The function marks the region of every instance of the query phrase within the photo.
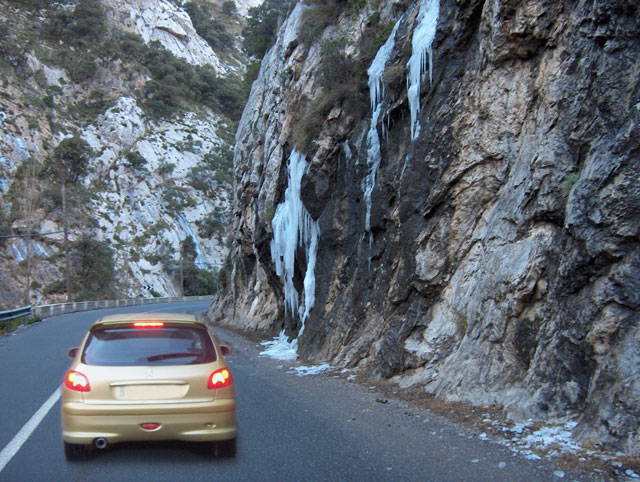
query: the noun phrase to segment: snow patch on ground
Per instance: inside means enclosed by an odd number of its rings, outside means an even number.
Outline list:
[[[285,361],[297,360],[297,339],[291,340],[290,342],[283,329],[278,336],[271,341],[265,341],[260,344],[266,348],[259,354],[262,356],[267,356],[273,359]]]
[[[266,348],[260,352],[260,356],[266,356],[275,360],[288,361],[293,361],[297,359],[297,339],[290,341],[283,329],[277,337],[270,341],[264,341],[259,344]],[[287,373],[296,374],[296,376],[304,376],[317,375],[329,371],[334,368],[327,363],[318,365],[306,365],[289,367]],[[345,373],[344,369],[341,373]],[[282,366],[277,367],[282,369]]]
[[[495,435],[495,429],[502,430],[506,439],[497,442],[507,447],[515,453],[519,454],[530,460],[541,460],[545,458],[556,458],[566,454],[578,456],[582,462],[588,457],[605,461],[610,461],[615,459],[616,454],[604,454],[584,449],[573,437],[573,431],[578,424],[575,420],[561,424],[542,426],[532,420],[507,427],[501,422],[493,420],[489,414],[483,414],[482,422],[488,426]],[[289,341],[283,330],[279,336],[270,341],[264,341],[260,345],[266,348],[259,354],[276,360],[291,361],[297,360],[297,340]],[[286,373],[302,376],[318,375],[335,370],[336,377],[343,377],[347,375],[346,381],[352,381],[356,379],[358,369],[336,369],[327,363],[318,365],[310,365],[290,366]],[[624,481],[640,480],[640,476],[634,470],[624,467],[623,462],[615,461],[610,464],[616,469],[615,473],[622,477]],[[486,432],[482,432],[478,436],[482,441],[495,441],[495,437],[491,436]],[[563,479],[567,476],[563,470],[556,470],[552,473],[556,479]],[[497,467],[502,470],[507,466],[506,462],[500,462]],[[475,464],[480,463],[480,459],[475,458],[470,461]],[[282,369],[286,367],[279,364],[278,369]],[[432,432],[431,435],[438,436],[438,432]],[[430,421],[426,418],[424,424]],[[377,389],[373,385],[370,389]]]
[[[532,447],[540,447],[544,448],[555,447],[562,451],[577,451],[581,449],[580,445],[572,439],[572,431],[578,422],[570,422],[561,426],[555,426],[543,427],[536,431],[520,439],[518,443]]]
[[[303,376],[316,375],[333,369],[332,365],[326,364],[310,366],[305,366],[291,367],[287,373],[294,373],[298,376],[302,377]]]
[[[497,442],[530,460],[553,459],[568,455],[576,457],[581,461],[598,460],[605,462],[611,462],[612,471],[627,481],[640,479],[640,475],[636,474],[633,470],[624,467],[624,462],[614,460],[625,455],[620,453],[616,454],[589,450],[581,446],[573,437],[573,432],[579,423],[574,420],[559,424],[550,424],[542,426],[532,420],[507,427],[500,422],[492,420],[486,413],[482,421],[493,429],[501,429],[506,438]],[[563,470],[558,470],[553,473],[555,477],[561,479],[565,477]],[[492,440],[484,431],[478,437],[483,440]]]

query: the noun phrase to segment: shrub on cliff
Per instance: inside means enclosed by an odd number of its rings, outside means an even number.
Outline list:
[[[184,296],[204,296],[214,294],[216,291],[216,281],[212,274],[205,270],[199,268],[194,264],[186,264],[183,268],[183,290]]]
[[[233,36],[228,32],[225,23],[214,18],[210,6],[205,3],[197,3],[192,1],[185,4],[183,7],[189,15],[192,21],[194,27],[199,36],[206,40],[212,48],[220,50],[228,50],[233,46],[234,40]]]
[[[0,22],[0,62],[5,61],[12,65],[13,67],[17,68],[23,65],[25,61],[24,53],[24,49],[19,46],[15,38],[12,37],[9,26],[5,22]]]
[[[72,260],[74,272],[72,284],[77,295],[76,299],[80,301],[85,300],[107,299],[114,296],[115,272],[115,266],[113,258],[113,250],[107,243],[93,239],[90,235],[86,235],[72,244]]]
[[[71,289],[75,300],[80,301],[106,299],[115,297],[115,265],[113,257],[115,251],[106,243],[95,239],[87,234],[71,244]],[[62,294],[66,290],[64,278],[45,286],[45,294]]]
[[[261,5],[250,8],[248,12],[247,25],[243,31],[243,47],[249,55],[258,58],[263,58],[267,50],[273,45],[277,31],[279,20],[287,11],[289,7],[289,1],[269,0],[265,0]]]
[[[8,0],[9,3],[15,5],[19,7],[30,9],[38,9],[47,7],[51,3],[50,0]]]
[[[324,31],[329,25],[336,24],[342,14],[349,16],[354,15],[366,5],[366,0],[312,0],[310,7],[303,13],[303,28],[301,28],[301,41],[306,44],[311,44],[319,39]]]
[[[297,148],[302,152],[306,152],[309,148],[314,137],[319,133],[326,118],[333,107],[337,105],[343,105],[345,110],[358,117],[364,116],[369,106],[366,96],[360,90],[360,80],[364,74],[364,67],[362,63],[344,53],[346,40],[340,37],[323,41],[321,48],[322,61],[319,67],[318,81],[322,88],[322,92],[310,102],[308,102],[299,109],[303,114],[294,132],[294,138]]]
[[[62,140],[54,149],[53,157],[48,158],[45,162],[45,173],[49,175],[54,179],[67,183],[76,183],[87,174],[88,168],[88,164],[90,157],[93,153],[88,143],[78,136],[73,136]]]
[[[95,42],[101,38],[105,30],[105,14],[100,3],[92,0],[81,0],[76,5],[74,9],[70,10],[67,6],[59,5],[54,5],[53,9],[49,15],[49,20],[46,27],[46,31],[51,37],[73,43],[84,45]]]

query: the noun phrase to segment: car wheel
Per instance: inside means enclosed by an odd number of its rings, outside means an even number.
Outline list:
[[[63,442],[64,448],[64,452],[66,460],[70,461],[81,460],[86,459],[89,453],[88,447],[85,445],[74,444]]]
[[[236,455],[237,440],[235,438],[227,441],[216,442],[214,447],[215,455],[228,458],[234,458]]]

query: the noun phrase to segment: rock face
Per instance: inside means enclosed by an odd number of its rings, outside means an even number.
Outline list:
[[[208,154],[225,143],[216,132],[225,122],[213,114],[206,116],[190,112],[175,119],[149,123],[133,98],[121,97],[115,106],[99,117],[95,125],[88,126],[83,137],[99,156],[92,160],[92,173],[85,182],[89,184],[103,181],[107,188],[96,196],[94,216],[105,239],[118,248],[117,263],[127,275],[124,287],[128,296],[139,296],[141,286],[164,296],[180,296],[180,286],[161,263],[152,261],[164,252],[179,253],[182,240],[190,237],[196,248],[196,266],[212,271],[223,264],[227,250],[221,237],[201,235],[197,227],[213,212],[228,210],[228,184],[213,182],[201,173],[210,171],[205,159]],[[133,171],[120,161],[127,152],[137,152],[146,162],[143,171]],[[175,195],[189,199],[188,203],[178,202],[179,206],[171,200]],[[198,176],[206,188],[200,187],[195,181]]]
[[[187,12],[170,1],[162,0],[131,0],[126,2],[107,0],[104,3],[120,14],[121,18],[130,29],[141,35],[145,42],[158,41],[177,57],[182,58],[192,64],[200,65],[209,64],[219,72],[223,72],[227,70],[217,55],[205,40],[198,35]]]
[[[640,177],[640,88],[638,72],[640,48],[640,9],[631,1],[573,2],[490,0],[423,2],[383,3],[379,16],[385,24],[398,24],[394,44],[383,72],[383,96],[364,116],[343,99],[335,102],[303,153],[310,164],[302,181],[301,200],[320,228],[315,279],[315,302],[298,342],[298,354],[340,366],[360,367],[377,376],[392,377],[403,386],[419,384],[435,396],[478,404],[500,404],[512,419],[577,419],[576,435],[585,442],[640,454]],[[287,164],[303,110],[324,91],[318,78],[326,55],[322,41],[344,38],[346,53],[356,60],[364,55],[361,46],[375,12],[366,9],[349,17],[344,15],[315,42],[304,41],[305,7],[298,5],[281,28],[276,44],[267,54],[237,135],[234,270],[232,294],[212,307],[212,315],[239,326],[276,332],[282,329],[296,339],[301,319],[284,311],[283,281],[276,273],[270,249],[273,215],[287,188]],[[421,40],[425,8],[436,9],[435,39],[426,49],[418,89],[407,93],[406,66]],[[294,283],[301,298],[307,263],[302,249],[297,249]],[[372,163],[370,125],[376,106],[382,112],[374,129],[380,140],[380,159]],[[364,71],[356,95],[368,97],[367,75]],[[412,123],[414,95],[419,105]]]
[[[58,210],[47,207],[41,194],[52,180],[44,177],[29,190],[33,211],[27,216],[21,209],[27,198],[27,190],[17,178],[30,158],[42,165],[62,138],[78,133],[94,151],[83,187],[92,193],[92,203],[78,207],[76,216],[70,215],[70,242],[76,241],[83,232],[113,247],[119,296],[180,296],[182,289],[179,272],[181,244],[188,239],[195,250],[194,266],[213,273],[223,265],[227,251],[224,229],[229,203],[230,183],[220,164],[211,160],[220,152],[230,152],[229,139],[233,124],[222,115],[207,108],[194,106],[192,111],[160,120],[147,117],[134,98],[136,89],[143,89],[146,79],[134,74],[125,75],[120,62],[105,63],[100,72],[81,84],[75,83],[64,69],[46,65],[50,60],[40,52],[25,53],[25,61],[18,76],[8,65],[4,72],[6,77],[0,108],[0,229],[7,218],[11,225],[8,234],[43,233],[41,237],[0,239],[0,307],[9,308],[23,305],[29,295],[33,303],[66,301],[66,294],[48,292],[47,286],[63,278],[63,226]],[[147,41],[157,40],[176,55],[195,64],[210,64],[219,72],[234,70],[231,66],[223,66],[209,45],[197,35],[185,10],[164,0],[134,0],[130,2],[103,0],[100,5],[105,9],[107,23],[139,33]],[[1,25],[17,25],[26,37],[40,27],[25,10],[9,5],[0,14]],[[92,103],[95,92],[111,101],[88,121],[69,114],[76,104]],[[141,165],[133,166],[126,160],[133,154]],[[49,107],[38,99],[49,98]],[[31,275],[26,275],[28,262]]]

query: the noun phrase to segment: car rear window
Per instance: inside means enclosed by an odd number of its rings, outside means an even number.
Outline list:
[[[82,362],[88,365],[111,366],[143,366],[166,365],[186,365],[216,362],[216,353],[209,335],[205,330],[191,327],[182,327],[166,326],[161,328],[149,328],[117,327],[100,329],[92,331],[86,343],[82,357]]]

